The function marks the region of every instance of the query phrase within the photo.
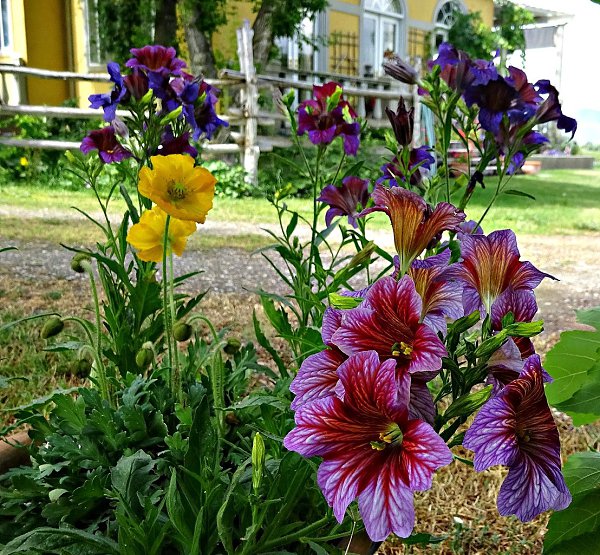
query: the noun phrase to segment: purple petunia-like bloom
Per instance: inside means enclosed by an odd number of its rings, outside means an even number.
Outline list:
[[[361,216],[378,211],[386,213],[390,219],[393,230],[395,247],[399,257],[400,271],[402,275],[406,273],[413,260],[423,252],[434,238],[446,230],[453,231],[459,231],[458,225],[465,219],[464,213],[449,203],[440,203],[434,208],[427,204],[423,198],[415,193],[400,187],[387,188],[381,185],[376,185],[371,197],[374,202],[374,206],[363,211]]]
[[[329,82],[321,86],[313,85],[313,99],[302,102],[298,108],[298,135],[308,134],[309,140],[316,145],[328,145],[338,136],[342,136],[344,152],[348,155],[356,155],[360,142],[360,124],[355,121],[357,116],[347,101],[343,99],[341,86],[334,82]]]
[[[172,74],[173,75],[181,75],[182,69],[187,66],[184,60],[177,58],[175,49],[172,47],[166,47],[159,45],[148,45],[141,48],[132,48],[130,51],[133,57],[126,62],[126,67],[143,69],[149,72]]]
[[[328,204],[330,207],[327,212],[325,218],[327,226],[331,225],[333,218],[337,216],[348,216],[348,223],[356,229],[357,223],[356,219],[360,211],[365,208],[369,199],[369,180],[364,180],[354,176],[347,176],[342,181],[342,185],[338,187],[332,184],[327,186],[322,190],[320,195],[317,200]]]
[[[85,154],[93,150],[98,150],[99,156],[104,163],[108,163],[119,162],[132,156],[132,153],[123,147],[117,140],[114,127],[112,126],[106,126],[101,129],[90,131],[83,140],[80,146],[80,150]]]
[[[154,154],[165,156],[173,154],[188,154],[194,158],[198,156],[198,150],[190,144],[190,132],[186,131],[177,137],[174,136],[171,126],[168,126],[163,133],[161,137],[161,142]]]
[[[547,510],[562,510],[570,504],[571,496],[561,472],[560,443],[558,432],[545,396],[543,384],[544,376],[539,356],[535,354],[526,360],[523,371],[518,378],[512,381],[482,407],[465,436],[463,446],[475,452],[474,467],[478,472],[495,465],[509,466],[509,472],[500,490],[497,503],[500,514],[504,516],[514,514],[522,521],[528,521]]]
[[[338,521],[342,522],[347,506],[358,497],[359,510],[369,536],[374,541],[384,541],[391,532],[401,537],[409,537],[414,526],[413,492],[430,489],[434,471],[450,463],[453,457],[445,443],[429,424],[417,419],[410,419],[405,402],[407,394],[406,385],[401,385],[403,391],[399,394],[394,360],[381,362],[375,351],[368,351],[351,357],[338,368],[340,397],[330,396],[300,407],[295,416],[296,426],[284,439],[284,446],[305,456],[323,456],[317,477],[319,486]]]
[[[203,80],[199,83],[197,94],[194,99],[194,92],[190,89],[182,91],[183,112],[188,122],[193,130],[193,139],[198,140],[201,136],[210,140],[219,127],[228,127],[228,123],[218,117],[215,108],[218,101],[217,95],[220,91]],[[186,91],[189,95],[186,97]]]
[[[433,330],[420,321],[423,303],[415,288],[412,278],[408,276],[403,277],[398,281],[390,276],[382,278],[375,282],[365,295],[363,303],[356,308],[343,311],[340,325],[332,335],[331,342],[348,356],[365,351],[376,350],[382,360],[394,359],[399,378],[405,373],[419,376],[426,381],[434,376],[441,369],[441,358],[447,354],[445,347]]]
[[[464,283],[463,298],[465,315],[479,309],[482,315],[490,314],[493,322],[502,318],[502,296],[516,293],[522,296],[522,302],[532,300],[532,290],[546,277],[555,278],[537,269],[529,262],[521,262],[515,234],[512,230],[499,230],[491,233],[487,236],[461,234],[460,239],[462,262],[453,265],[452,276]]]
[[[431,169],[435,162],[435,158],[432,156],[430,147],[422,146],[417,148],[411,149],[408,162],[408,167],[403,167],[404,165],[397,156],[390,161],[379,168],[383,175],[375,182],[379,184],[387,183],[390,187],[396,187],[400,186],[407,181],[414,186],[419,186],[423,179],[423,174]]]
[[[118,105],[125,97],[128,93],[128,90],[124,83],[124,80],[120,72],[120,67],[118,63],[114,62],[107,63],[107,69],[110,76],[110,80],[114,83],[114,88],[110,93],[98,94],[93,94],[89,96],[90,108],[97,109],[102,108],[104,112],[104,120],[111,123],[115,118]]]
[[[337,369],[348,357],[332,343],[332,335],[341,323],[341,311],[328,307],[323,315],[322,334],[323,342],[328,348],[318,353],[311,355],[304,360],[300,367],[296,376],[290,385],[290,391],[296,395],[290,407],[295,410],[304,405],[317,399],[331,396],[335,394],[335,390],[338,380]]]
[[[539,106],[536,113],[536,117],[540,123],[556,121],[559,129],[571,134],[572,140],[577,128],[577,123],[575,119],[567,116],[562,113],[561,105],[558,99],[559,94],[557,89],[552,85],[549,80],[540,80],[534,85],[539,94],[548,96]]]

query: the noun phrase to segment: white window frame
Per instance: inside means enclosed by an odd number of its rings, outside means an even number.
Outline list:
[[[396,27],[397,33],[395,39],[394,53],[401,57],[404,57],[406,47],[405,42],[407,13],[405,3],[400,0],[365,0],[363,3],[363,9],[361,25],[361,30],[365,30],[364,20],[368,18],[375,22],[375,50],[373,53],[367,45],[365,36],[361,36],[361,70],[364,71],[366,65],[372,66],[372,70],[375,76],[380,76],[384,74],[381,65],[384,60],[383,33],[385,23],[391,23]],[[397,8],[394,10],[388,9],[390,4],[394,4]]]
[[[14,50],[12,23],[11,4],[11,0],[0,0],[0,53],[4,55],[11,54]],[[4,12],[4,7],[6,7],[6,15]]]
[[[446,21],[441,22],[439,19],[446,7],[452,5],[462,13],[466,13],[467,10],[464,4],[459,0],[441,0],[436,7],[433,20],[434,26],[434,30],[432,38],[432,47],[434,50],[438,47],[437,40],[438,36],[442,37],[442,42],[447,42],[448,38],[448,34],[453,22],[449,22],[448,18],[450,13],[446,13]]]

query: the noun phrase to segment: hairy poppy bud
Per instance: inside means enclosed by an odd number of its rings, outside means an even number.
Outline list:
[[[153,361],[154,359],[154,353],[151,342],[145,342],[142,347],[137,353],[135,359],[137,367],[141,369],[148,367]]]
[[[73,257],[71,261],[71,266],[72,270],[78,273],[85,273],[85,268],[84,264],[89,262],[92,258],[87,253],[83,253],[79,252]]]
[[[227,343],[223,349],[226,354],[230,355],[234,355],[239,352],[239,351],[241,347],[241,343],[238,339],[234,338],[228,338]]]
[[[77,377],[82,379],[87,378],[90,374],[92,366],[92,362],[87,358],[83,358],[76,361],[73,366],[73,372]]]
[[[183,342],[189,340],[192,335],[193,330],[192,326],[186,323],[182,323],[180,322],[175,325],[173,329],[173,337],[179,342]]]
[[[42,339],[47,339],[54,336],[58,335],[62,331],[64,327],[64,323],[62,319],[57,316],[53,316],[46,321],[40,333]]]

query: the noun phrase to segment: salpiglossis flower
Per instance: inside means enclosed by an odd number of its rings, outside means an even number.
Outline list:
[[[505,516],[513,514],[523,521],[528,521],[547,510],[562,510],[570,504],[571,496],[561,473],[560,444],[558,432],[545,396],[543,384],[544,374],[538,355],[533,355],[525,361],[524,369],[519,377],[509,383],[479,411],[473,423],[465,435],[463,446],[475,452],[474,467],[478,472],[498,464],[508,466],[510,470],[500,490],[498,498],[498,508],[501,515]]]
[[[395,245],[399,259],[401,275],[405,274],[413,260],[422,253],[431,241],[445,230],[458,231],[459,224],[465,220],[465,214],[449,203],[440,203],[434,208],[427,204],[423,198],[413,192],[400,187],[386,188],[381,185],[376,185],[371,197],[374,202],[375,206],[362,212],[361,216],[372,212],[379,211],[386,213],[392,224]]]
[[[287,449],[296,451],[305,456],[323,456],[323,461],[318,470],[318,484],[340,523],[348,506],[356,497],[368,536],[374,541],[384,541],[391,532],[403,537],[409,537],[414,525],[413,491],[429,490],[435,470],[450,463],[453,457],[445,443],[426,422],[409,417],[405,401],[408,395],[407,382],[403,381],[399,393],[394,360],[381,362],[375,351],[369,351],[354,355],[339,367],[340,395],[322,398],[301,407],[295,415],[296,427],[285,437],[284,444]]]
[[[193,158],[183,154],[175,154],[166,156],[152,156],[151,161],[153,168],[144,167],[140,170],[138,190],[141,194],[154,202],[170,215],[179,219],[204,223],[207,213],[212,207],[216,179],[209,171],[201,167],[195,167]]]
[[[100,158],[104,163],[110,163],[119,162],[125,159],[132,157],[132,153],[126,149],[118,142],[114,126],[106,126],[101,129],[90,131],[83,140],[80,146],[80,150],[86,155],[93,150],[97,150]]]
[[[163,255],[167,215],[160,207],[156,206],[149,210],[145,211],[140,218],[139,222],[131,227],[126,238],[128,243],[137,250],[137,256],[144,261],[161,262]],[[168,249],[178,256],[182,255],[187,243],[187,239],[196,229],[196,224],[191,221],[187,221],[171,218],[169,223],[168,236]]]
[[[356,228],[357,224],[356,218],[361,210],[366,207],[369,197],[369,181],[355,176],[347,176],[342,180],[342,184],[338,186],[332,184],[325,187],[317,200],[326,203],[330,206],[325,216],[326,224],[328,227],[335,216],[348,216],[348,223]]]

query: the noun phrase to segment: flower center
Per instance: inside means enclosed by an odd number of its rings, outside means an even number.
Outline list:
[[[518,438],[521,443],[529,443],[531,440],[531,436],[528,430],[523,428],[518,428],[516,432]]]
[[[382,451],[388,446],[396,444],[401,444],[403,440],[403,434],[400,428],[397,423],[391,423],[387,430],[379,434],[379,441],[371,441],[370,443],[372,450]]]
[[[175,181],[171,181],[168,186],[167,191],[169,195],[172,200],[183,200],[186,196],[186,190],[185,185]]]
[[[413,347],[405,342],[401,341],[400,343],[395,343],[392,347],[392,356],[397,357],[402,355],[409,358],[413,351]]]

